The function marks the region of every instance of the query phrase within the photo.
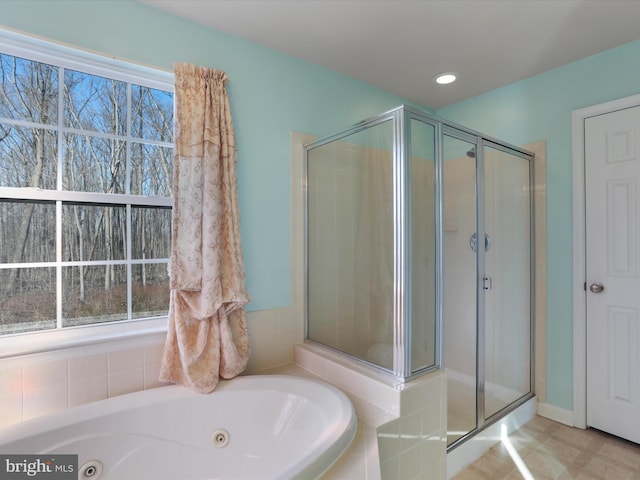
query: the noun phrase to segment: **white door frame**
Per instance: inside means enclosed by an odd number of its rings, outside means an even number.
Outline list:
[[[586,393],[587,375],[586,362],[587,358],[586,339],[586,292],[583,285],[586,280],[586,222],[585,159],[585,119],[590,117],[640,105],[640,94],[572,111],[573,193],[573,331],[573,425],[580,428],[586,428],[586,409],[587,397]]]

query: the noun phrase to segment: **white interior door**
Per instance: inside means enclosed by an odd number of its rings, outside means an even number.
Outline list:
[[[587,425],[635,442],[640,443],[640,238],[640,126],[640,107],[633,107],[585,119],[586,256],[587,325]]]

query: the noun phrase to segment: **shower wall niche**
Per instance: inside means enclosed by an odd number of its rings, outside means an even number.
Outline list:
[[[392,375],[402,382],[433,369],[446,367],[448,381],[449,445],[453,445],[532,394],[532,254],[532,204],[530,198],[533,154],[405,105],[357,124],[350,129],[306,146],[306,340],[325,346]]]

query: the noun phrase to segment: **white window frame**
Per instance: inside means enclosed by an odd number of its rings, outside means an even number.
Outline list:
[[[126,82],[165,91],[174,91],[174,77],[173,73],[135,64],[31,37],[16,32],[0,29],[0,49],[2,53]],[[126,320],[109,323],[100,323],[71,327],[57,328],[53,330],[47,330],[13,334],[0,336],[0,359],[21,355],[54,350],[68,347],[136,336],[167,332],[167,316]],[[54,201],[95,202],[151,206],[172,207],[173,202],[171,197],[146,197],[142,202],[139,196],[65,191],[51,191],[29,188],[0,187],[0,197],[5,198]],[[60,268],[62,254],[58,251],[55,263],[51,262],[40,265]],[[60,309],[61,283],[60,278],[57,283],[58,310]],[[162,142],[154,142],[145,140],[144,143],[166,145]],[[60,237],[56,243],[61,248]],[[56,235],[60,236],[60,224]],[[158,263],[151,260],[143,263]],[[41,266],[38,264],[29,264],[29,266]],[[128,136],[126,141],[132,140]],[[61,318],[60,311],[57,318]]]

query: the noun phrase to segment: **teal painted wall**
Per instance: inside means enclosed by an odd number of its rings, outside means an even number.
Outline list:
[[[256,310],[291,305],[290,260],[290,132],[294,130],[324,136],[338,132],[365,118],[393,108],[406,100],[348,77],[223,33],[173,16],[131,0],[67,1],[0,0],[0,25],[81,48],[171,71],[176,60],[223,69],[231,79],[228,88],[238,144],[238,168],[241,226],[247,284],[253,300],[247,309]]]
[[[572,290],[574,281],[583,282],[582,278],[573,280],[572,195],[571,115],[573,110],[640,93],[640,40],[564,66],[447,107],[437,110],[437,115],[514,144],[524,144],[541,140],[547,140],[547,270],[548,274],[547,341],[547,400],[550,404],[573,411],[573,319]]]

